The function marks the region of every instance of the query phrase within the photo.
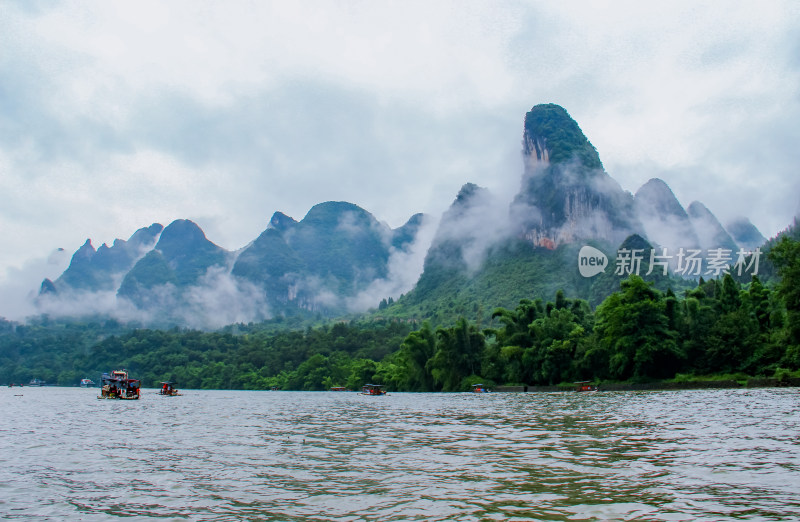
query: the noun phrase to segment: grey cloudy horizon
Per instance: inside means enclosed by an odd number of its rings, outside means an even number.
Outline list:
[[[0,5],[0,272],[0,299],[7,301],[46,277],[57,277],[72,253],[89,237],[95,247],[132,234],[137,228],[184,218],[197,222],[210,240],[229,250],[239,250],[261,233],[276,210],[300,220],[313,205],[327,201],[351,201],[396,229],[417,212],[441,216],[465,183],[472,182],[506,198],[518,190],[522,174],[521,142],[524,114],[538,103],[558,103],[570,113],[596,148],[608,173],[632,193],[654,176],[667,182],[684,207],[698,199],[722,221],[745,215],[769,238],[787,226],[800,211],[799,147],[800,129],[800,5],[785,0],[748,3],[678,1],[655,6],[627,0],[593,7],[582,2],[357,2],[265,3],[144,0],[139,2],[5,2]]]

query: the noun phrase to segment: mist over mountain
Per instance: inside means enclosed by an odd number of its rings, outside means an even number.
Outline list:
[[[422,214],[415,214],[402,226],[394,230],[354,203],[329,201],[317,204],[299,221],[277,210],[263,232],[241,250],[230,252],[213,243],[195,222],[179,218],[165,228],[157,223],[136,231],[127,241],[119,240],[95,250],[89,239],[76,251],[68,268],[54,281],[44,280],[35,303],[41,313],[60,315],[103,314],[155,326],[176,325],[206,328],[287,316],[332,317],[374,309],[380,303],[393,302],[390,312],[400,317],[447,319],[454,314],[479,314],[496,306],[513,307],[521,298],[551,298],[558,289],[596,304],[615,289],[630,270],[615,257],[622,250],[645,252],[655,247],[705,249],[752,250],[765,240],[746,218],[724,228],[710,210],[696,200],[685,210],[664,180],[652,178],[632,196],[605,172],[599,154],[564,108],[551,104],[536,105],[524,117],[520,190],[511,201],[503,201],[487,189],[467,181],[438,221]],[[583,277],[578,271],[578,251],[587,244],[608,255],[597,277]],[[655,271],[648,279],[663,288],[680,285],[680,281]],[[649,270],[649,259],[636,260],[636,266]]]
[[[693,228],[698,238],[700,247],[705,250],[720,248],[736,252],[739,246],[721,224],[714,214],[704,205],[698,201],[693,201],[686,210],[688,214]],[[756,245],[760,246],[763,242]]]
[[[393,230],[356,205],[344,202],[327,202],[315,205],[300,222],[280,212],[274,213],[265,231],[239,252],[230,252],[210,241],[200,227],[190,220],[176,220],[164,228],[158,223],[136,232],[128,242],[117,240],[111,249],[93,249],[89,239],[74,255],[69,267],[57,281],[43,281],[37,301],[39,311],[53,315],[74,315],[106,313],[128,321],[137,321],[150,325],[187,325],[200,328],[217,327],[236,322],[258,321],[281,315],[320,313],[326,317],[374,306],[389,293],[399,294],[410,289],[421,271],[422,257],[415,242],[427,224],[426,216],[419,214],[411,217],[405,225]]]
[[[664,265],[651,266],[648,254],[656,247],[668,248],[674,254],[681,248],[706,250],[722,248],[735,252],[738,246],[703,203],[695,202],[687,213],[666,183],[659,179],[651,179],[633,195],[625,191],[604,171],[598,152],[563,108],[547,104],[534,106],[526,115],[522,143],[523,174],[520,191],[507,207],[497,208],[501,203],[486,189],[470,183],[464,185],[449,208],[444,213],[425,262],[424,270],[414,289],[397,302],[394,310],[399,316],[428,317],[478,314],[481,307],[513,307],[522,299],[537,297],[549,299],[560,289],[596,304],[619,287],[620,280],[631,273],[639,273],[661,289],[678,288],[688,281],[664,273]],[[591,245],[608,254],[605,266],[594,279],[581,276],[578,269],[578,252],[583,244]],[[620,251],[639,252],[641,257],[622,265],[615,255]],[[668,268],[676,268],[673,260]]]
[[[314,206],[300,223],[280,213],[273,215],[268,228],[253,242],[240,253],[232,269],[232,274],[265,289],[273,305],[286,305],[290,304],[309,311],[334,310],[347,310],[346,299],[357,295],[377,280],[384,280],[389,276],[391,255],[406,251],[414,241],[424,221],[424,216],[417,214],[401,227],[393,230],[360,207],[346,202],[326,202]]]
[[[460,190],[451,206],[443,214],[425,260],[425,269],[430,270],[436,267],[462,271],[473,271],[480,267],[492,245],[502,241],[512,233],[512,227],[507,210],[499,203],[488,189],[480,187],[472,183],[466,183]]]
[[[737,244],[748,250],[752,250],[759,246],[763,245],[767,240],[756,227],[751,222],[747,217],[740,217],[733,220],[727,224],[727,230]]]
[[[644,227],[644,234],[650,241],[656,245],[676,250],[680,247],[687,248],[700,248],[700,241],[687,212],[681,205],[668,185],[661,179],[653,178],[638,189],[634,197],[636,213]]]
[[[106,290],[115,289],[119,284],[118,278],[125,274],[143,254],[153,247],[163,228],[160,224],[156,224],[137,230],[128,240],[116,239],[110,248],[104,243],[95,251],[89,238],[73,255],[69,266],[65,271],[53,284],[56,290],[63,288],[68,288],[78,290]]]

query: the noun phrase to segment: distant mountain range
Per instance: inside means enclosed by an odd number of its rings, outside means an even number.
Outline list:
[[[44,280],[36,302],[43,313],[57,314],[106,313],[155,325],[172,324],[211,328],[234,322],[253,321],[296,314],[334,317],[391,302],[388,314],[419,318],[478,313],[483,308],[514,305],[523,297],[550,298],[559,287],[573,295],[597,301],[617,288],[607,269],[599,278],[587,279],[578,275],[578,250],[588,243],[609,254],[609,266],[624,243],[668,249],[728,250],[733,258],[740,249],[751,251],[766,241],[762,234],[744,216],[724,227],[707,207],[695,200],[685,210],[664,181],[652,178],[632,196],[605,172],[599,154],[566,110],[554,104],[537,105],[524,117],[522,187],[510,205],[500,202],[488,190],[467,182],[439,221],[431,243],[423,231],[436,220],[422,214],[412,215],[405,225],[394,230],[351,202],[327,202],[316,205],[299,221],[275,211],[266,229],[242,250],[232,252],[215,245],[193,221],[177,220],[164,227],[157,223],[136,231],[127,241],[116,239],[111,247],[104,244],[95,250],[89,239],[75,253],[68,268],[56,281]]]

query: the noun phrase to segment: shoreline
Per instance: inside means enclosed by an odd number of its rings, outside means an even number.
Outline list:
[[[660,391],[698,389],[745,389],[791,387],[800,387],[800,378],[777,379],[773,378],[748,378],[744,384],[733,379],[723,380],[702,380],[673,382],[667,381],[639,383],[599,383],[596,391]],[[568,392],[576,391],[573,385],[562,385],[540,386],[528,385],[530,386],[497,386],[491,391],[502,393]]]

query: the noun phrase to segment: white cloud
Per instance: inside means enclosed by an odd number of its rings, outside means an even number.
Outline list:
[[[21,320],[35,313],[34,301],[42,283],[45,278],[56,279],[68,266],[71,254],[62,249],[55,249],[47,256],[42,258],[30,259],[21,267],[8,267],[5,279],[0,282],[0,317]]]
[[[428,217],[423,223],[417,233],[415,241],[401,249],[390,248],[390,254],[387,264],[387,277],[373,280],[366,289],[360,292],[355,296],[347,300],[346,307],[351,311],[360,312],[377,307],[382,299],[390,298],[397,299],[401,295],[412,290],[423,271],[425,256],[432,242],[439,220]]]
[[[183,0],[172,2],[61,2],[34,4],[7,2],[0,6],[0,186],[0,283],[31,259],[40,258],[59,245],[71,253],[89,236],[98,244],[129,235],[138,227],[188,217],[202,226],[211,240],[232,251],[256,237],[276,209],[299,220],[314,204],[334,199],[353,202],[396,228],[419,210],[438,217],[464,183],[473,182],[503,196],[518,189],[522,168],[519,154],[523,115],[535,103],[558,102],[569,111],[598,150],[608,172],[631,192],[656,175],[668,182],[681,201],[702,200],[724,223],[728,210],[748,215],[767,237],[787,225],[797,211],[798,117],[798,8],[793,2],[776,0],[747,4],[680,2],[664,3],[509,2],[265,3],[238,1],[220,3]]]

